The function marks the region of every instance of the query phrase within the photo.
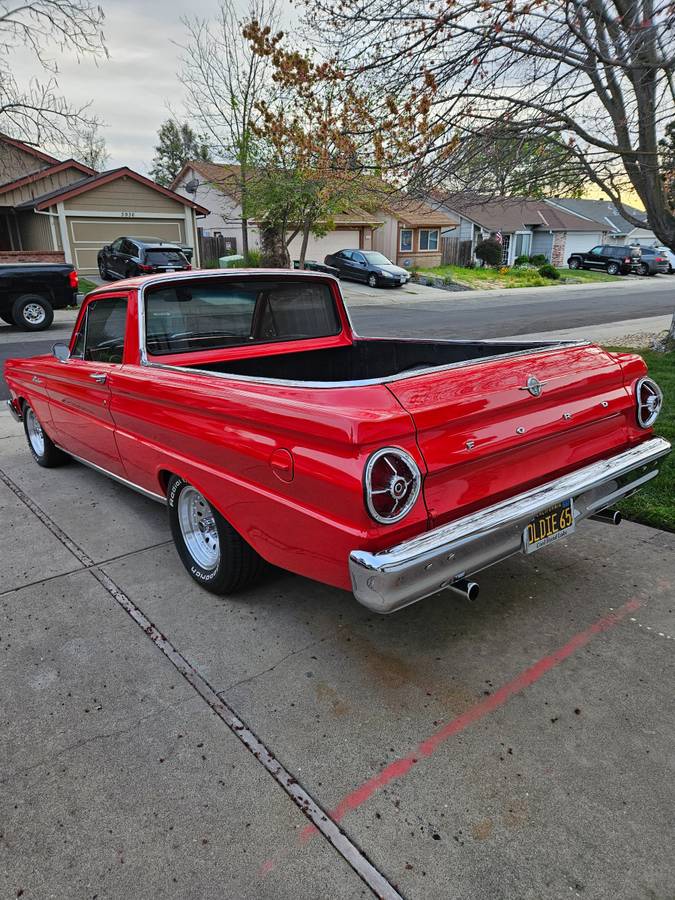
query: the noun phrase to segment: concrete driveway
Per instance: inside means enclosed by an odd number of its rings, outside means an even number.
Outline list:
[[[574,538],[527,558],[519,556],[483,574],[477,604],[442,594],[385,619],[372,615],[348,594],[280,571],[270,571],[256,589],[225,599],[206,594],[187,577],[171,544],[164,509],[77,464],[47,471],[32,463],[20,427],[3,411],[0,415],[0,675],[3,696],[0,747],[0,896],[30,898],[353,898],[366,896],[508,900],[555,898],[671,898],[675,893],[675,866],[672,851],[675,536],[626,522],[619,528],[589,522]]]

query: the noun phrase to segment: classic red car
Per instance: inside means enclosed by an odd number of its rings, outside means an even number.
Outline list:
[[[54,345],[54,355],[7,361],[5,369],[14,417],[23,421],[31,453],[41,466],[56,466],[72,457],[167,505],[178,554],[192,577],[212,592],[227,593],[249,585],[264,561],[353,592],[359,601],[377,612],[390,612],[448,587],[475,597],[473,574],[519,551],[529,553],[571,533],[588,516],[619,519],[610,506],[651,479],[671,445],[651,433],[663,399],[640,356],[610,353],[586,342],[514,342],[361,338],[353,332],[337,280],[329,275],[285,271],[243,270],[160,275],[125,281],[93,291],[83,304],[69,345]]]

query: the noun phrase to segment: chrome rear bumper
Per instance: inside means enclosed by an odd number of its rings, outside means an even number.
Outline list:
[[[18,422],[22,422],[22,415],[20,411],[15,408],[11,399],[6,400],[6,404],[8,408],[14,419]]]
[[[427,532],[385,551],[374,553],[355,549],[350,555],[349,564],[353,590],[356,599],[371,610],[384,614],[392,612],[437,592],[495,563],[523,550],[523,532],[534,515],[563,500],[572,497],[577,523],[638,489],[658,474],[657,461],[669,453],[671,445],[661,438],[652,438],[631,449],[584,467],[546,484]]]

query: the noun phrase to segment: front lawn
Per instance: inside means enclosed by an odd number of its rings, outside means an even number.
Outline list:
[[[450,278],[453,282],[474,288],[487,289],[548,286],[564,284],[567,280],[585,282],[601,282],[620,280],[620,276],[611,276],[605,273],[580,270],[557,269],[562,278],[555,280],[542,277],[536,269],[522,268],[510,268],[502,274],[499,269],[487,268],[470,268],[450,265],[420,270],[421,275],[427,274]]]
[[[675,451],[662,461],[660,474],[635,495],[620,503],[620,509],[628,519],[670,531],[675,532]],[[664,394],[664,407],[655,424],[655,434],[675,444],[675,350],[668,353],[661,353],[639,350],[649,368],[649,374],[660,386]],[[616,351],[621,348],[608,348]]]

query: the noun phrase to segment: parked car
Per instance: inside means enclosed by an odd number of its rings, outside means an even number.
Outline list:
[[[610,275],[625,275],[638,268],[640,261],[640,250],[629,246],[597,245],[587,252],[571,254],[567,261],[570,269],[604,270]]]
[[[0,264],[0,318],[7,323],[28,331],[46,330],[53,322],[54,310],[77,304],[78,282],[78,274],[71,264],[34,263]]]
[[[666,257],[668,264],[668,274],[675,274],[675,252],[668,248],[662,246],[656,248],[657,252]]]
[[[670,262],[667,256],[658,249],[645,247],[639,247],[640,261],[637,265],[635,271],[639,274],[645,276],[652,276],[660,273],[667,274],[670,268]]]
[[[333,254],[327,255],[324,260],[325,265],[337,269],[340,277],[365,282],[371,287],[382,286],[399,286],[408,282],[411,276],[407,270],[394,264],[381,253],[374,251],[351,249],[346,249]]]
[[[191,264],[180,246],[172,243],[159,241],[149,243],[136,237],[120,237],[111,244],[104,246],[98,254],[98,267],[101,278],[105,280],[121,279],[151,273],[191,270]]]
[[[213,593],[228,593],[251,583],[265,562],[349,591],[369,609],[386,614],[449,587],[473,599],[478,588],[471,575],[518,552],[530,554],[578,530],[583,545],[583,520],[593,515],[616,523],[619,514],[606,508],[652,479],[671,445],[651,432],[663,398],[639,355],[607,351],[584,341],[564,342],[365,339],[353,334],[337,280],[329,274],[279,271],[157,275],[99,288],[86,297],[69,344],[55,344],[53,354],[6,361],[11,413],[24,424],[29,449],[38,465],[50,467],[74,458],[166,505],[178,554],[190,576]]]

